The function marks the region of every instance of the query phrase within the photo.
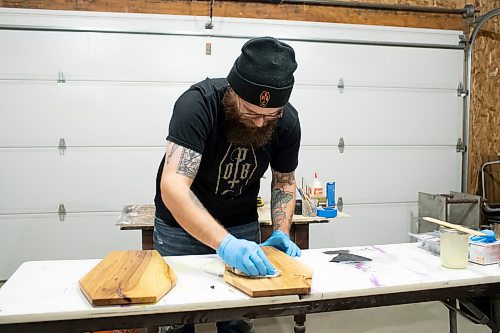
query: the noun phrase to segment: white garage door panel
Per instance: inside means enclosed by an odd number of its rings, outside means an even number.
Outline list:
[[[61,128],[61,124],[52,119],[60,119],[64,116],[58,104],[58,100],[61,98],[62,92],[55,83],[41,82],[26,82],[0,82],[0,107],[2,120],[0,123],[0,146],[4,147],[29,145],[30,146],[57,146],[60,138],[56,132]]]
[[[81,149],[67,150],[64,156],[60,156],[56,151],[11,151],[3,152],[0,167],[0,213],[55,212],[61,203],[65,205],[67,211],[119,211],[125,204],[148,203],[153,203],[155,191],[155,182],[158,166],[164,153],[164,148],[143,148],[139,149],[121,149],[117,150],[107,149]]]
[[[302,134],[302,143],[308,145],[337,145],[340,137],[344,138],[345,144],[378,145],[455,145],[461,133],[462,100],[453,92],[436,92],[425,90],[411,90],[381,89],[377,90],[361,89],[349,89],[340,94],[335,87],[323,87],[298,85],[292,95],[291,102],[298,111],[301,122]]]
[[[174,103],[180,95],[189,85],[112,84],[100,83],[89,84],[81,83],[66,83],[63,88],[54,83],[29,84],[17,82],[12,84],[0,84],[0,109],[2,109],[2,121],[0,125],[0,146],[56,146],[63,137],[67,145],[90,146],[102,145],[106,146],[115,145],[124,146],[163,145]]]
[[[400,204],[396,205],[389,205],[345,206],[343,211],[351,217],[339,219],[333,219],[329,224],[310,224],[310,248],[325,248],[384,244],[399,243],[411,241],[408,235],[410,228],[411,216],[417,214],[417,205],[411,204]]]
[[[292,42],[299,64],[296,74],[296,81],[300,83],[331,84],[338,84],[338,79],[342,77],[346,86],[353,84],[384,86],[456,88],[462,79],[463,51],[459,50],[426,49],[416,48],[390,47],[309,43]],[[437,71],[435,66],[429,66],[429,58],[433,64],[440,64]]]
[[[296,21],[261,19],[246,19],[222,17],[213,17],[213,27],[210,31],[214,34],[230,34],[246,36],[266,36],[271,30],[273,36],[293,38],[310,38],[360,40],[376,40],[380,41],[449,44],[456,45],[459,41],[459,31],[407,28],[399,27],[395,29],[391,27]],[[86,13],[69,11],[61,12],[45,10],[41,11],[2,8],[0,12],[2,22],[7,25],[22,25],[29,21],[33,26],[64,27],[74,27],[80,29],[92,28],[107,30],[142,31],[173,32],[205,32],[206,17],[174,15],[155,15],[127,13],[125,17],[123,13]]]
[[[375,149],[347,148],[342,155],[336,147],[301,147],[299,165],[296,171],[296,176],[299,183],[302,176],[311,186],[315,170],[324,186],[327,181],[336,181],[336,196],[342,196],[344,203],[368,203],[416,201],[418,192],[422,191],[430,193],[445,193],[451,190],[459,191],[460,167],[460,155],[451,148],[437,148],[425,149],[421,148],[409,149],[395,148]]]
[[[70,259],[97,258],[103,258],[108,252],[116,250],[139,250],[141,246],[141,240],[140,231],[121,231],[115,224],[117,216],[113,214],[87,215],[67,215],[65,221],[60,222],[57,215],[41,217],[33,217],[25,218],[4,216],[0,218],[0,280],[6,280],[20,264],[26,261],[41,260]]]
[[[22,78],[45,79],[56,79],[59,71],[64,72],[66,80],[162,80],[186,82],[195,82],[207,76],[227,75],[245,39],[225,40],[219,38],[170,36],[52,32],[3,31],[0,35],[0,43],[9,48],[10,52],[0,54],[0,60],[4,65],[0,71],[0,78],[7,79]],[[289,42],[295,49],[299,65],[296,75],[296,82],[337,83],[339,78],[343,77],[346,85],[353,84],[367,84],[372,85],[442,87],[455,88],[462,79],[461,66],[463,52],[459,50],[445,50],[371,46]],[[443,63],[439,71],[428,65],[427,60],[431,55],[436,63]],[[205,55],[207,42],[213,43],[213,53],[209,56]],[[33,61],[32,54],[37,54],[37,60]],[[189,71],[178,70],[187,67]]]
[[[203,70],[207,77],[215,78],[220,77],[227,77],[236,59],[241,53],[241,49],[243,45],[248,39],[244,38],[207,38],[206,42],[211,43],[211,55],[206,57],[209,65],[209,66]]]
[[[25,78],[44,79],[57,78],[58,72],[63,71],[67,80],[163,80],[187,82],[195,82],[205,77],[205,70],[208,66],[208,58],[205,54],[205,37],[194,37],[186,38],[170,36],[88,33],[60,32],[5,31],[0,34],[0,45],[10,52],[0,52],[0,78]],[[183,68],[190,70],[179,70]]]

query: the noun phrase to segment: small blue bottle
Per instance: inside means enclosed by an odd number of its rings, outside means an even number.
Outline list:
[[[330,207],[335,207],[336,203],[335,202],[335,182],[327,182],[326,184],[326,188],[327,206]]]

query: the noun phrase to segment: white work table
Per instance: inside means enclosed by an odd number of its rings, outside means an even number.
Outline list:
[[[69,331],[156,326],[160,324],[209,322],[229,318],[254,318],[287,315],[302,315],[310,313],[437,300],[443,300],[474,296],[491,296],[500,294],[500,269],[498,265],[483,266],[470,263],[467,269],[456,270],[440,267],[440,258],[419,248],[414,243],[346,248],[352,253],[370,258],[372,261],[353,264],[341,264],[328,261],[335,256],[322,253],[327,249],[304,250],[299,260],[313,269],[312,294],[256,298],[252,298],[225,283],[222,277],[223,263],[216,255],[165,257],[166,262],[172,266],[178,278],[177,285],[156,304],[117,306],[93,307],[80,291],[77,281],[98,263],[99,259],[27,262],[21,265],[0,290],[0,332],[59,331]]]

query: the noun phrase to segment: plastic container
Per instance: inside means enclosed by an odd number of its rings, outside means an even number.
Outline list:
[[[333,207],[318,207],[316,212],[317,216],[321,217],[330,218],[335,218],[337,215],[337,209]]]
[[[423,249],[430,252],[431,253],[438,256],[440,255],[440,235],[438,231],[436,231],[438,230],[434,231],[423,233],[418,234],[408,233],[410,236],[418,240],[418,246]]]
[[[323,187],[317,176],[317,172],[315,172],[314,178],[311,191],[311,196],[315,197],[319,197],[323,196]]]
[[[313,217],[317,216],[318,199],[312,198],[308,199],[310,200],[304,200],[302,203],[302,215],[305,217]]]
[[[444,227],[440,227],[440,250],[441,264],[443,267],[455,269],[462,269],[467,267],[468,259],[468,247],[469,235],[454,229]]]

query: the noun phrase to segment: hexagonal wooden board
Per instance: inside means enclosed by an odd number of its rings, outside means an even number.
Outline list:
[[[155,303],[169,291],[175,284],[177,279],[175,274],[170,266],[165,261],[156,250],[144,250],[140,251],[118,251],[110,252],[107,256],[79,281],[80,288],[89,301],[95,306],[124,304],[147,303]]]
[[[275,296],[282,295],[307,294],[311,292],[312,277],[313,273],[311,269],[301,263],[297,260],[278,250],[273,247],[265,246],[262,248],[267,257],[276,269],[280,270],[280,276],[269,278],[254,278],[237,275],[232,272],[226,267],[224,274],[224,280],[231,285],[239,289],[251,297]]]

